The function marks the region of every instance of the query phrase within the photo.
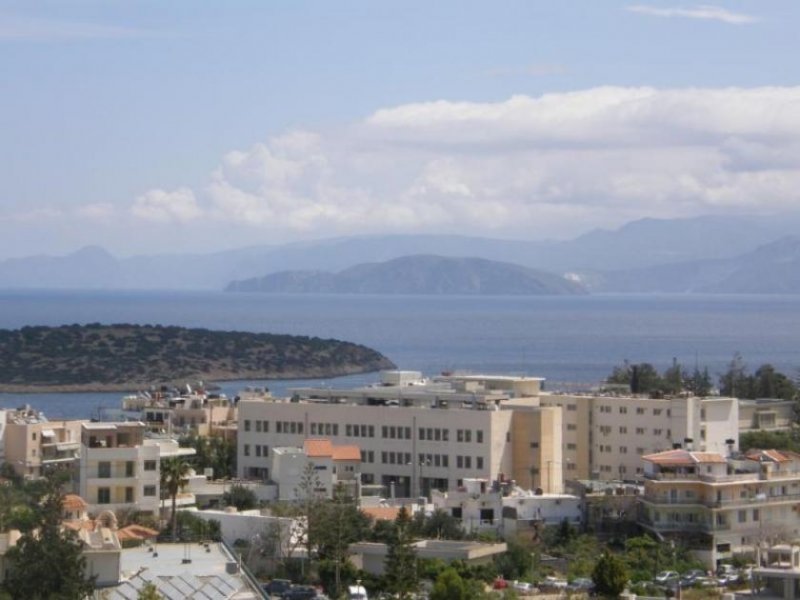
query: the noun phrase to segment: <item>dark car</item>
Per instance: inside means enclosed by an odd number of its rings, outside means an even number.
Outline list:
[[[281,596],[283,600],[314,600],[317,596],[317,591],[314,587],[308,586],[294,586]]]
[[[274,579],[263,585],[263,589],[269,596],[277,598],[282,598],[284,593],[291,589],[293,583],[289,580],[283,579]]]

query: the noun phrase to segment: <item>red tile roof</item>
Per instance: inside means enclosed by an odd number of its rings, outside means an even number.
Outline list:
[[[333,446],[333,460],[340,460],[361,461],[361,452],[359,446],[353,445],[345,445],[341,446]]]
[[[702,452],[693,452],[683,449],[676,449],[648,455],[642,457],[643,460],[662,466],[693,466],[697,464],[711,464],[709,463],[724,464],[728,461],[718,453]]]
[[[364,507],[360,510],[377,521],[394,521],[397,517],[401,509],[397,507]]]
[[[330,440],[326,439],[307,439],[304,443],[304,449],[306,456],[311,458],[316,457],[333,457],[333,446]]]
[[[745,455],[747,459],[757,461],[787,462],[792,461],[790,457],[782,452],[777,450],[766,450],[750,449]]]
[[[74,494],[68,494],[64,496],[62,503],[62,509],[67,511],[74,512],[78,512],[87,510],[88,506],[86,502],[79,496]]]

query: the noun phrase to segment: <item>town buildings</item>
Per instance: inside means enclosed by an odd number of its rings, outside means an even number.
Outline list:
[[[404,497],[426,495],[433,489],[445,490],[458,487],[465,478],[514,479],[520,487],[530,488],[536,484],[549,492],[559,492],[562,486],[561,409],[539,407],[537,396],[541,380],[537,378],[478,377],[453,378],[432,382],[422,382],[419,372],[382,372],[381,385],[349,390],[319,389],[297,389],[291,399],[279,399],[266,394],[243,394],[239,403],[238,472],[240,477],[271,479],[270,466],[272,448],[302,445],[306,438],[325,437],[335,444],[356,445],[361,449],[361,481],[366,484],[379,484]]]
[[[61,466],[70,467],[75,463],[80,447],[80,437],[82,424],[86,421],[71,420],[63,421],[49,421],[41,412],[26,406],[16,410],[3,411],[5,417],[4,430],[5,462],[10,465],[19,476],[29,478],[40,478],[45,468]]]
[[[360,489],[361,451],[357,445],[333,445],[328,439],[306,439],[301,447],[276,447],[270,454],[270,465],[271,481],[277,485],[277,499],[288,501],[302,499],[309,494],[331,498],[336,487],[341,485],[350,497],[360,497]]]
[[[94,422],[82,424],[80,443],[79,476],[79,493],[88,503],[90,512],[95,513],[105,510],[133,509],[157,515],[160,504],[160,460],[174,456],[189,456],[195,453],[193,449],[182,448],[172,439],[145,438],[146,424],[139,422],[125,422],[115,423]]]
[[[718,453],[675,449],[643,457],[647,467],[645,472],[644,493],[640,500],[639,523],[662,539],[681,541],[710,567],[739,553],[757,556],[759,548],[775,544],[780,541],[797,539],[800,533],[800,455],[789,452],[770,450],[749,452],[743,455],[735,452],[725,455]]]

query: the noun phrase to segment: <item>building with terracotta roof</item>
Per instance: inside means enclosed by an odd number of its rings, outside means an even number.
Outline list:
[[[281,500],[294,500],[300,498],[304,492],[305,482],[308,478],[308,469],[313,467],[313,477],[311,481],[315,486],[315,492],[330,498],[336,485],[343,485],[350,496],[357,497],[360,493],[360,477],[361,451],[357,445],[334,445],[329,439],[306,439],[301,447],[277,447],[271,452],[268,470],[271,474],[270,481],[277,486],[277,498]]]
[[[639,507],[639,523],[662,539],[679,541],[687,546],[710,567],[741,553],[756,555],[759,548],[782,541],[800,540],[800,455],[791,452],[771,450],[754,450],[744,454],[733,452],[727,456],[713,452],[697,452],[679,448],[642,457],[646,465],[644,491]]]

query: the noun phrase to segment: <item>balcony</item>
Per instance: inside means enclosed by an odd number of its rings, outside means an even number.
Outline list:
[[[666,506],[701,506],[712,509],[733,508],[752,505],[766,505],[782,503],[800,503],[800,493],[796,494],[790,494],[772,495],[760,494],[743,498],[724,498],[720,500],[703,498],[673,498],[669,496],[658,496],[646,495],[642,497],[642,501],[646,502],[653,505]]]
[[[683,521],[664,521],[654,522],[646,517],[638,521],[644,526],[655,531],[662,532],[699,532],[712,534],[716,532],[727,531],[731,529],[730,523],[687,522]]]

